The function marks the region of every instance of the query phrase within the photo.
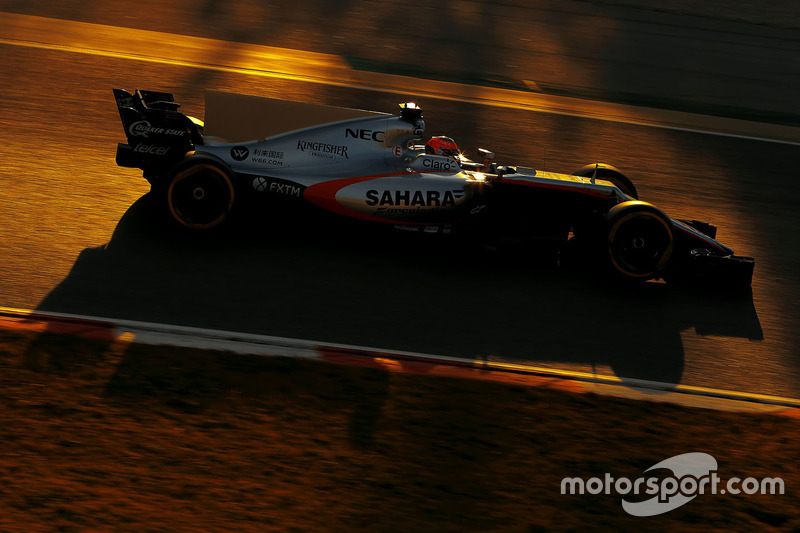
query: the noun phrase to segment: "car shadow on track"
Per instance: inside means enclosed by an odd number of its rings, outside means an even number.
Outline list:
[[[387,235],[319,221],[305,227],[283,215],[243,219],[225,232],[200,236],[171,230],[152,214],[154,200],[147,194],[128,209],[107,246],[83,250],[67,278],[42,301],[38,309],[96,316],[202,327],[443,355],[539,364],[608,366],[621,379],[642,379],[679,384],[685,371],[681,331],[693,327],[701,334],[763,339],[751,295],[732,297],[712,296],[658,283],[623,288],[603,278],[559,271],[537,257],[485,251],[452,239],[419,235]]]

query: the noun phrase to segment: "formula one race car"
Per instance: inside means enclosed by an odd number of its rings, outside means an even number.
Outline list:
[[[404,231],[445,234],[460,233],[495,242],[517,239],[534,239],[558,243],[564,254],[594,265],[601,264],[620,277],[635,280],[663,279],[750,285],[754,266],[753,258],[734,256],[733,250],[715,240],[716,227],[704,222],[673,219],[651,204],[639,200],[634,184],[614,167],[604,164],[590,164],[571,174],[559,174],[518,166],[497,166],[492,152],[479,149],[480,163],[467,159],[449,137],[435,137],[421,145],[425,126],[420,108],[412,103],[402,104],[399,116],[389,114],[212,91],[206,93],[206,123],[178,112],[179,105],[168,92],[113,90],[128,142],[118,144],[116,159],[118,166],[139,168],[176,222],[183,227],[202,230],[221,226],[244,200],[275,198],[309,204],[335,214]]]

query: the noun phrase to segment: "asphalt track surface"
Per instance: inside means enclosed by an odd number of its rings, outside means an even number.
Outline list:
[[[443,2],[382,2],[378,0],[299,0],[243,1],[232,4],[208,0],[199,2],[150,0],[106,2],[93,0],[77,3],[42,0],[35,2],[0,0],[0,11],[217,39],[228,44],[203,55],[204,60],[245,56],[249,43],[337,55],[357,67],[409,73],[429,78],[468,81],[478,78],[502,85],[533,86],[546,93],[643,103],[652,106],[744,116],[799,125],[800,113],[796,106],[797,80],[800,75],[800,6],[793,0],[775,0],[755,3],[743,0],[708,0],[700,3],[681,0],[505,0],[496,3],[479,0],[447,0]],[[165,49],[172,43],[161,41]]]
[[[195,326],[445,355],[525,362],[626,377],[794,397],[800,396],[800,304],[798,300],[800,185],[797,180],[798,146],[693,133],[428,98],[416,99],[426,111],[427,134],[451,134],[468,153],[480,145],[495,150],[500,161],[527,163],[546,170],[569,171],[596,160],[612,162],[634,178],[641,195],[674,216],[707,220],[719,226],[719,240],[758,260],[752,294],[732,299],[656,284],[624,291],[601,280],[553,270],[548,263],[522,256],[485,253],[450,242],[382,239],[344,227],[311,232],[289,217],[254,219],[247,232],[197,239],[167,230],[151,214],[147,183],[133,171],[114,166],[115,143],[123,139],[110,89],[142,87],[174,91],[188,113],[202,116],[204,87],[386,111],[395,110],[399,95],[290,80],[264,79],[244,74],[1,44],[4,84],[0,91],[0,245],[0,304],[7,306]]]

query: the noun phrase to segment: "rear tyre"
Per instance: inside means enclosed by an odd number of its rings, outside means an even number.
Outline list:
[[[638,193],[632,181],[620,171],[611,165],[602,163],[595,163],[583,167],[574,172],[572,175],[589,178],[593,177],[610,182],[628,196],[637,200],[639,199]]]
[[[232,175],[224,164],[211,157],[193,154],[186,157],[171,174],[166,193],[169,210],[175,221],[182,226],[190,229],[207,230],[220,226],[229,216],[232,210],[235,196]]]
[[[671,256],[674,238],[672,224],[668,217],[650,204],[630,201],[617,205],[609,212],[608,255],[613,270],[627,279],[643,281],[649,279],[660,277]]]

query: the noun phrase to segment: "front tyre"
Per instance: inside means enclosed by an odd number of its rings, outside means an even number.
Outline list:
[[[617,205],[609,212],[608,251],[608,255],[612,268],[625,278],[642,281],[660,276],[670,258],[673,248],[673,230],[671,221],[664,213],[647,203],[630,201]]]
[[[167,203],[172,217],[183,227],[199,230],[207,230],[220,226],[229,216],[233,207],[235,195],[231,174],[223,164],[211,158],[198,155],[189,155],[180,163],[172,174],[167,190]]]

